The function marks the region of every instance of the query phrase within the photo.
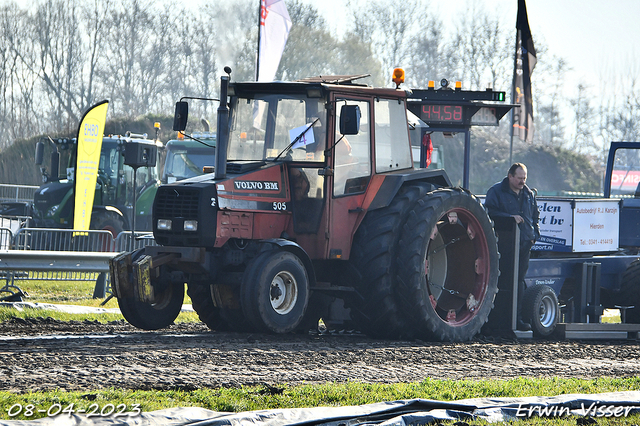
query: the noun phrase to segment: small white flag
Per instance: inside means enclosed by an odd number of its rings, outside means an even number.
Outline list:
[[[307,145],[315,143],[314,135],[313,131],[308,131],[313,125],[315,123],[309,123],[309,124],[292,129],[289,132],[290,138],[290,142],[293,143],[291,149],[294,149],[306,146]],[[297,137],[299,140],[295,141]]]

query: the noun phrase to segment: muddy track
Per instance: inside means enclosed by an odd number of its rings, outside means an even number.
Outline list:
[[[445,379],[480,379],[524,377],[624,377],[640,375],[639,342],[579,342],[573,341],[527,342],[504,339],[481,338],[462,344],[372,340],[359,334],[313,334],[276,336],[211,332],[202,324],[179,324],[158,332],[142,332],[122,321],[105,324],[94,322],[60,322],[53,320],[14,320],[0,323],[0,389],[21,392],[32,390],[88,390],[111,387],[134,389],[195,389],[260,384],[293,384],[354,381],[388,383],[420,381],[426,378]]]

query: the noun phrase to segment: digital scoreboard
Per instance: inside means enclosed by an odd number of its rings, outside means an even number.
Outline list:
[[[441,104],[421,104],[421,113],[419,117],[428,124],[430,123],[445,124],[456,124],[461,125],[465,123],[464,116],[464,107],[460,105]]]
[[[408,109],[431,127],[464,128],[471,126],[498,126],[500,120],[514,105],[503,104],[505,97],[505,93],[491,90],[479,91],[445,90],[418,90],[412,91],[407,100]]]

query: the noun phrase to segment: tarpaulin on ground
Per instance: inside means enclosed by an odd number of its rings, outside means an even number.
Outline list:
[[[142,425],[169,426],[188,425],[208,426],[249,424],[257,426],[294,425],[350,426],[372,424],[387,426],[394,425],[427,424],[445,420],[483,420],[494,423],[537,417],[553,419],[567,417],[618,418],[622,419],[633,414],[640,414],[640,392],[630,391],[588,395],[584,394],[561,395],[550,397],[502,398],[480,398],[445,402],[433,400],[419,399],[385,402],[356,406],[326,407],[263,410],[237,413],[223,413],[197,408],[171,408],[130,416],[124,413],[118,417],[88,417],[84,415],[59,415],[55,417],[28,421],[0,421],[0,425],[13,426],[26,425]]]

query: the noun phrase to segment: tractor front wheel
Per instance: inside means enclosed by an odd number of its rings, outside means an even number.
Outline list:
[[[259,254],[251,263],[244,273],[241,288],[241,306],[245,317],[256,330],[264,331],[278,334],[290,332],[296,329],[303,319],[307,308],[309,296],[309,280],[307,272],[301,260],[293,253],[280,249],[276,249]]]

